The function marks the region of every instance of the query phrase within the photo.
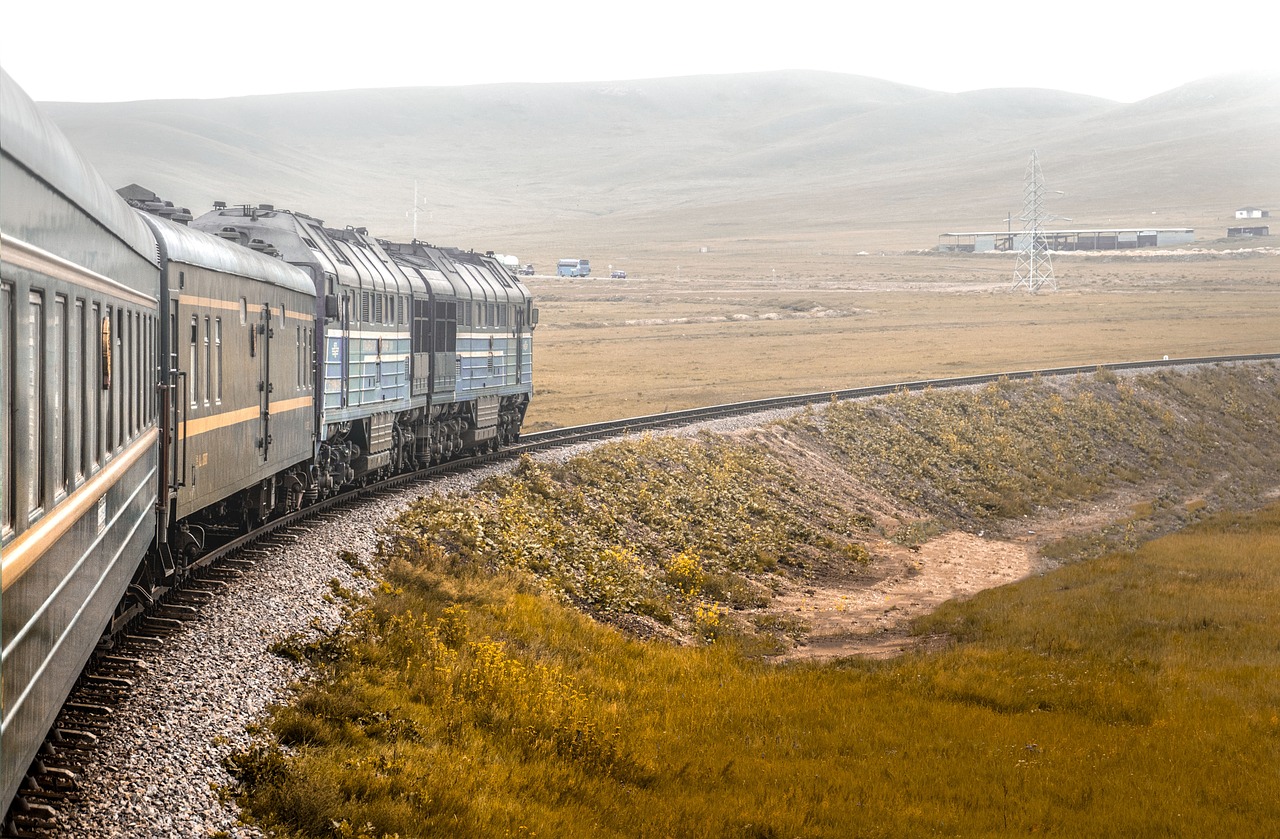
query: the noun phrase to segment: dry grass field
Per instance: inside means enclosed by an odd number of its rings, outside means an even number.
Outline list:
[[[651,274],[631,274],[627,280],[534,277],[529,284],[542,314],[535,336],[535,398],[527,418],[529,430],[743,399],[932,377],[1112,361],[1271,351],[1280,347],[1280,251],[1241,251],[1234,255],[1060,256],[1055,261],[1059,290],[1034,295],[1011,293],[1013,257],[929,254],[827,256],[764,249],[684,254],[652,253],[644,260],[659,267]],[[605,263],[592,268],[608,277]]]

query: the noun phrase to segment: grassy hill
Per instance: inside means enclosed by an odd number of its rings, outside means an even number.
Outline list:
[[[46,109],[113,184],[140,183],[199,213],[213,202],[270,203],[320,216],[333,224],[365,225],[388,237],[408,237],[415,178],[420,190],[419,236],[435,241],[515,251],[619,246],[684,249],[750,238],[835,248],[929,248],[945,230],[999,228],[1008,211],[1020,212],[1024,169],[1031,149],[1038,148],[1049,187],[1066,191],[1050,208],[1078,225],[1196,226],[1215,239],[1240,205],[1274,206],[1280,198],[1280,158],[1273,153],[1280,130],[1280,78],[1210,78],[1131,105],[1046,90],[995,90],[945,94],[869,78],[803,71],[618,82],[394,89],[105,104],[46,103]]]

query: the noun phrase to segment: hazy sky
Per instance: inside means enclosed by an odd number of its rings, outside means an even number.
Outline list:
[[[197,3],[180,0],[85,4],[46,0],[8,0],[0,37],[0,64],[37,100],[104,101],[168,98],[213,98],[265,93],[380,87],[609,80],[789,69],[814,69],[863,75],[949,92],[996,87],[1046,87],[1131,102],[1206,76],[1261,69],[1274,59],[1280,15],[1274,3],[1197,7],[1194,16],[1167,2],[980,3],[882,0],[873,4],[795,0],[773,3],[676,1],[558,0],[507,2],[388,3],[383,0],[337,3]]]

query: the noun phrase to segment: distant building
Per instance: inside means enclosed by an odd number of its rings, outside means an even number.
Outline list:
[[[1235,211],[1235,218],[1239,219],[1258,218],[1265,218],[1270,216],[1269,211],[1254,207],[1244,207]]]
[[[1269,236],[1269,226],[1254,226],[1252,227],[1234,227],[1228,228],[1227,232],[1228,238],[1263,236]]]
[[[1194,243],[1194,228],[1169,228],[1160,229],[1042,230],[1041,234],[1049,251],[1100,251],[1187,244]],[[939,235],[938,251],[983,253],[988,252],[1020,251],[1027,235],[1024,231],[997,231],[993,232],[946,233]]]

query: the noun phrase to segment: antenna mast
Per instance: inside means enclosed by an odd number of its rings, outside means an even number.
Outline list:
[[[1024,210],[1020,218],[1024,222],[1015,272],[1014,291],[1024,284],[1032,295],[1048,283],[1055,292],[1058,287],[1054,278],[1052,262],[1043,231],[1043,225],[1047,218],[1044,211],[1045,189],[1036,151],[1033,150],[1026,170],[1024,193]]]
[[[418,215],[421,209],[419,202],[418,180],[414,179],[414,195],[412,211],[406,212],[406,216],[412,216],[413,226],[413,240],[417,242],[417,229]],[[429,211],[429,220],[431,217],[431,211]]]

